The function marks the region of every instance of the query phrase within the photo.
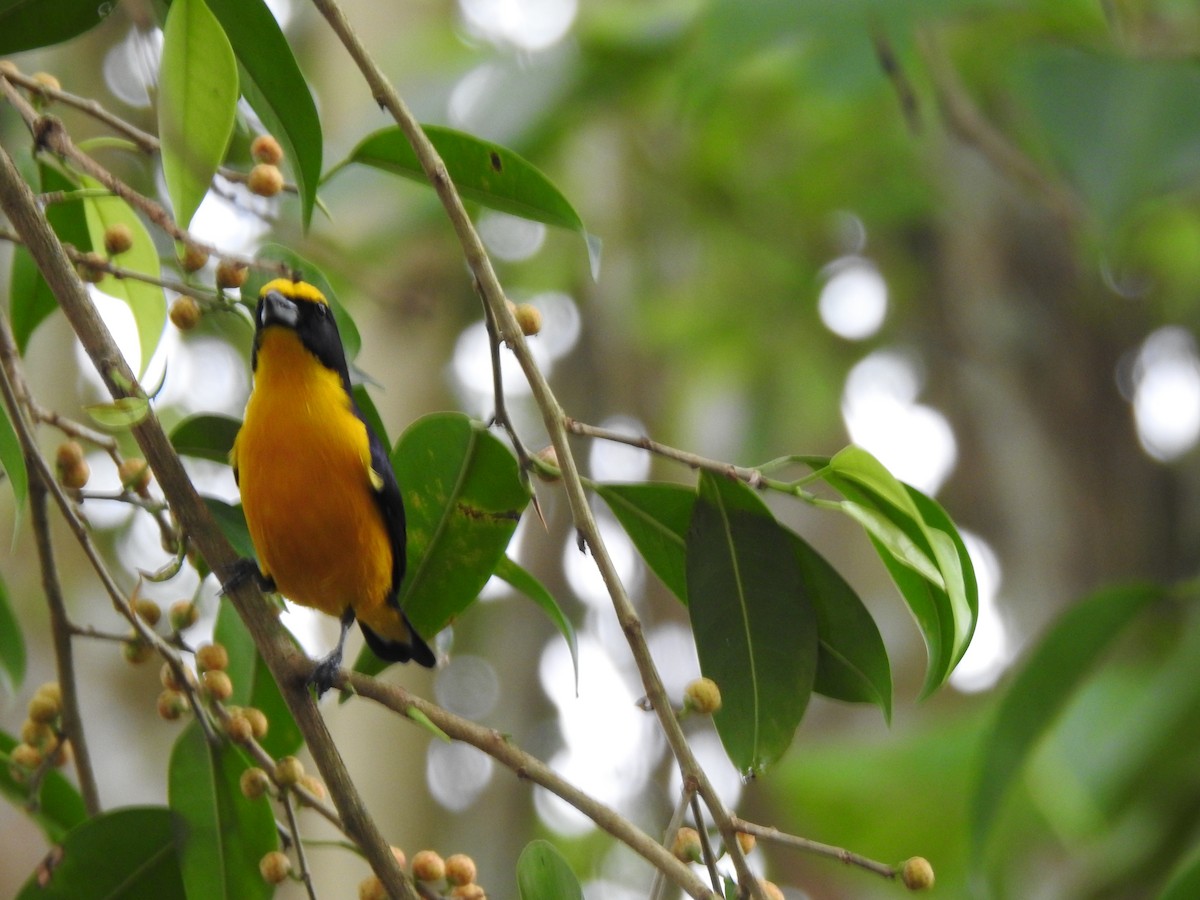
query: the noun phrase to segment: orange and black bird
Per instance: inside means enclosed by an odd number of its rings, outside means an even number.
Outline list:
[[[344,350],[330,306],[320,291],[306,282],[276,279],[263,286],[256,307],[252,358],[253,388],[230,456],[246,520],[258,560],[256,573],[250,560],[245,565],[266,589],[277,591],[288,599],[339,618],[342,627],[336,647],[318,663],[310,679],[320,695],[333,684],[349,627],[357,619],[370,648],[384,660],[434,666],[435,656],[399,607],[398,594],[405,571],[405,516],[401,493],[384,444],[367,423],[354,400]]]

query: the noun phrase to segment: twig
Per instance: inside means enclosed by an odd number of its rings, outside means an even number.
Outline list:
[[[290,790],[285,789],[281,791],[280,800],[284,807],[291,832],[299,866],[300,879],[303,883],[310,900],[317,900],[315,889],[308,863],[303,840],[300,834],[298,821],[295,812]]]
[[[673,844],[676,835],[683,822],[686,813],[695,795],[695,785],[685,782],[681,790],[680,799],[664,832],[663,846],[670,848]],[[665,886],[664,872],[660,869],[656,869],[654,878],[648,896],[652,900],[660,900]]]
[[[757,838],[769,841],[858,867],[887,879],[894,879],[900,874],[900,870],[893,866],[873,860],[848,850],[779,831],[777,828],[758,824],[734,816],[732,822],[737,832],[753,835]]]
[[[693,793],[690,803],[702,851],[702,858],[707,869],[714,892],[720,895],[720,879],[716,867],[716,861],[704,822],[703,811],[700,805],[698,797]]]

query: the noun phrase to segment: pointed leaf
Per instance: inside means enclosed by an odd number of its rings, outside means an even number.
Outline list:
[[[204,497],[204,501],[222,533],[242,558],[255,559],[256,553],[248,531],[241,505],[232,505],[218,498]]]
[[[564,614],[553,596],[540,581],[510,558],[505,556],[501,560],[495,571],[495,575],[537,603],[551,620],[567,642],[572,659],[576,683],[578,687],[578,653],[576,632],[571,622]]]
[[[158,253],[149,234],[139,218],[123,199],[115,196],[89,197],[82,200],[91,243],[95,247],[103,247],[106,228],[116,224],[123,224],[131,230],[134,239],[131,248],[120,255],[120,263],[122,267],[156,278],[161,274]],[[164,289],[143,281],[107,275],[95,286],[101,291],[126,303],[133,315],[138,334],[141,359],[137,371],[144,372],[160,341],[168,317]],[[84,187],[101,190],[101,183],[82,175],[81,182]]]
[[[0,577],[0,675],[5,687],[9,693],[14,693],[22,685],[26,672],[26,650],[23,632],[12,608],[8,588],[2,577]]]
[[[583,900],[582,886],[564,856],[548,841],[540,839],[528,843],[520,855],[517,865],[517,879],[521,900]]]
[[[79,35],[95,26],[111,12],[116,3],[91,0],[0,0],[0,54],[8,54],[58,43]]]
[[[130,807],[112,811],[83,822],[64,837],[60,845],[52,849],[26,883],[16,900],[115,900],[119,898],[152,897],[156,900],[187,900],[172,834],[176,821],[170,810],[162,807]]]
[[[759,774],[785,752],[803,715],[815,681],[818,651],[817,615],[805,590],[800,564],[788,533],[777,523],[753,491],[742,484],[702,473],[687,543],[687,582],[690,615],[702,672],[717,683],[722,693],[722,706],[712,718],[731,762],[746,776]]]
[[[1070,700],[1087,674],[1096,666],[1105,650],[1142,609],[1165,596],[1161,586],[1141,584],[1107,588],[1087,597],[1063,614],[1034,650],[1008,688],[997,710],[995,721],[985,738],[978,780],[972,801],[971,821],[972,839],[979,856],[1011,785],[1035,747]]]
[[[290,166],[300,195],[303,225],[307,228],[311,220],[322,166],[323,131],[312,95],[283,32],[264,0],[207,0],[208,6],[221,24],[241,68],[241,91],[266,128],[280,143],[284,151],[284,164]]]
[[[150,410],[149,401],[143,397],[123,397],[113,401],[87,405],[83,407],[96,423],[109,430],[118,431],[128,430],[145,420]]]
[[[502,146],[444,126],[427,125],[422,128],[445,164],[448,174],[461,195],[486,207],[577,232],[586,242],[593,273],[598,270],[599,244],[589,236],[579,215],[561,192],[541,171],[516,153]],[[429,184],[409,141],[398,127],[389,127],[369,135],[352,150],[350,156],[331,171],[326,178],[350,163],[363,164]]]
[[[600,484],[595,487],[596,492],[607,504],[649,567],[682,602],[687,603],[685,541],[696,497],[696,492],[682,485],[663,483],[639,483],[635,484]]]
[[[277,848],[278,840],[270,804],[243,797],[238,782],[248,763],[232,745],[210,746],[200,728],[193,722],[181,733],[170,756],[168,793],[171,810],[176,814],[175,845],[184,882],[190,897],[252,899],[270,897],[275,889],[261,878],[257,865],[264,854]]]
[[[843,701],[872,703],[880,707],[889,722],[892,706],[892,682],[888,655],[875,621],[855,591],[827,561],[799,535],[789,532],[800,567],[805,590],[816,611],[820,644],[814,690],[826,696]]]
[[[241,424],[240,420],[227,416],[212,414],[197,414],[183,419],[171,430],[170,437],[171,444],[180,455],[205,459],[228,465],[230,451]]]
[[[6,759],[18,742],[15,738],[0,731],[0,792],[16,807],[26,810],[51,843],[61,841],[65,834],[87,818],[86,808],[78,790],[57,770],[49,771],[38,788],[37,793],[31,797],[29,784],[15,780]]]
[[[213,177],[223,160],[233,131],[238,95],[238,70],[230,43],[220,24],[203,0],[172,0],[164,27],[157,107],[163,173],[177,224],[186,229],[209,188]]]

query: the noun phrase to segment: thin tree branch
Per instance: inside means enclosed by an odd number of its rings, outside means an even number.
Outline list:
[[[783,832],[774,827],[757,824],[734,816],[733,823],[737,832],[753,835],[757,838],[831,859],[872,872],[887,879],[895,879],[902,872],[899,868],[873,860],[845,849]]]

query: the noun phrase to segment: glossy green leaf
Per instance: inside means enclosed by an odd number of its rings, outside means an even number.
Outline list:
[[[859,596],[831,564],[800,536],[789,532],[800,568],[805,590],[815,609],[818,624],[819,648],[814,690],[822,695],[848,702],[871,703],[880,707],[889,722],[892,709],[892,684],[889,658],[877,625]]]
[[[461,196],[492,209],[577,232],[585,241],[594,275],[599,265],[599,245],[586,231],[579,215],[559,189],[534,165],[507,148],[448,127],[430,125],[422,127],[442,160],[450,177]],[[354,148],[347,159],[337,165],[325,178],[351,163],[363,164],[428,184],[428,180],[408,140],[399,128],[392,126],[369,135]]]
[[[419,633],[430,639],[474,601],[499,564],[530,496],[527,487],[520,481],[517,463],[510,450],[481,424],[457,413],[436,413],[417,420],[402,435],[391,457],[404,497],[408,531],[407,571],[399,600]]]
[[[231,603],[226,602],[221,604],[214,630],[213,640],[224,645],[229,655],[228,670],[235,691],[228,702],[232,705],[253,707],[263,712],[268,720],[268,732],[259,742],[274,758],[294,754],[303,743],[303,737],[274,679],[258,651],[250,634]]]
[[[1193,900],[1200,895],[1200,845],[1196,845],[1170,875],[1162,892],[1157,900]]]
[[[170,437],[171,444],[180,455],[194,457],[227,464],[234,440],[241,425],[240,420],[226,416],[214,414],[196,414],[183,419],[171,430]]]
[[[361,348],[361,337],[356,325],[342,304],[322,271],[313,263],[280,244],[268,243],[259,248],[255,256],[261,260],[284,264],[301,279],[313,285],[326,297],[334,314],[348,361],[353,362]],[[252,268],[242,291],[243,298],[253,306],[263,285],[277,276]]]
[[[554,597],[544,585],[530,573],[506,555],[500,561],[495,571],[495,575],[534,601],[546,614],[554,624],[567,643],[571,656],[577,686],[579,672],[577,638],[574,627],[561,609]]]
[[[695,491],[682,485],[663,483],[640,483],[636,484],[600,484],[595,487],[596,492],[607,504],[649,567],[682,602],[687,603],[685,549],[686,536],[696,498]]]
[[[91,243],[95,247],[103,247],[105,229],[116,224],[124,224],[133,234],[132,247],[120,255],[120,266],[156,278],[161,275],[158,253],[150,236],[140,219],[123,199],[115,196],[89,197],[82,200]],[[134,367],[139,373],[144,372],[160,341],[167,318],[167,306],[163,289],[141,280],[120,279],[107,275],[96,285],[99,290],[126,303],[133,315],[139,338],[140,364]],[[94,180],[82,175],[81,180],[84,187],[101,190],[102,186]]]
[[[130,807],[114,810],[83,822],[73,829],[43,859],[17,896],[17,900],[135,900],[152,897],[156,900],[187,900],[172,834],[177,821],[169,809],[161,807]]]
[[[232,744],[210,745],[198,725],[192,723],[178,737],[171,755],[168,777],[169,806],[176,816],[175,843],[184,882],[190,897],[237,900],[271,897],[274,889],[263,880],[257,867],[261,856],[279,846],[271,805],[260,800],[250,800],[242,795],[238,782],[248,763]]]
[[[743,775],[759,775],[787,749],[806,708],[815,682],[818,653],[818,619],[804,586],[803,573],[789,533],[776,522],[754,491],[741,483],[702,473],[687,542],[686,565],[690,616],[702,673],[716,682],[722,692],[722,705],[712,718],[729,758]]]
[[[150,413],[150,405],[148,399],[141,397],[124,397],[108,402],[87,405],[83,408],[95,422],[106,429],[117,431],[127,430],[143,422]]]
[[[1143,584],[1106,588],[1082,600],[1062,615],[1033,651],[1008,688],[998,708],[994,724],[985,735],[977,785],[972,799],[971,830],[977,856],[981,854],[993,825],[1012,784],[1035,747],[1075,693],[1085,676],[1098,664],[1104,652],[1140,611],[1165,595],[1161,586]]]
[[[237,64],[227,36],[204,0],[172,0],[164,27],[157,107],[163,173],[177,224],[186,229],[209,189],[214,175],[223,161],[232,134],[239,92]]]
[[[285,35],[264,0],[206,0],[211,11],[221,23],[240,65],[242,93],[266,128],[279,142],[284,151],[284,166],[290,166],[300,197],[303,223],[306,229],[311,220],[322,166],[323,133],[314,100]]]
[[[11,487],[15,503],[15,513],[19,522],[28,493],[28,473],[23,452],[19,438],[8,415],[6,408],[0,408],[0,464]]]
[[[7,585],[0,576],[0,673],[6,689],[12,694],[22,685],[26,672],[26,649],[23,632],[13,610]]]
[[[0,54],[9,54],[62,42],[85,32],[101,22],[115,7],[115,3],[92,0],[0,0]]]
[[[26,810],[51,843],[61,841],[65,834],[85,820],[87,816],[85,805],[79,792],[62,773],[56,770],[49,771],[38,788],[36,796],[31,797],[29,784],[16,781],[7,763],[7,757],[18,742],[15,738],[0,731],[0,792],[14,807]]]
[[[256,555],[253,543],[250,537],[241,505],[232,505],[218,498],[204,497],[204,501],[222,533],[241,558],[255,559]]]
[[[517,880],[521,900],[582,900],[583,894],[579,881],[565,858],[554,845],[543,839],[538,839],[527,844],[518,858],[517,867]]]

